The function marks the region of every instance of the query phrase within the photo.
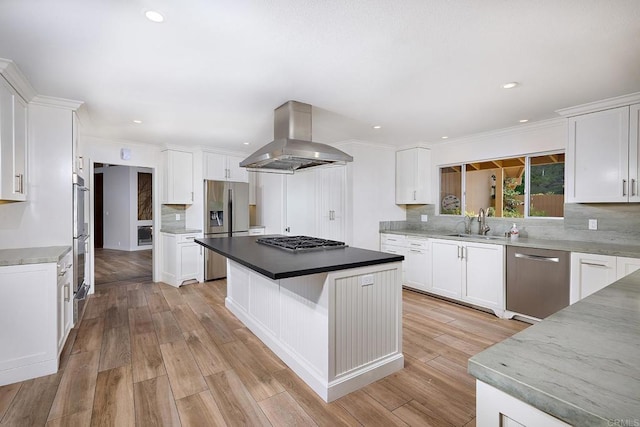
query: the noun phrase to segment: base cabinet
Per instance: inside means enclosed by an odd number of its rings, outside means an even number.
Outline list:
[[[180,286],[186,281],[192,280],[203,281],[204,276],[204,263],[203,250],[201,246],[194,242],[194,239],[203,237],[201,233],[185,234],[162,233],[162,251],[163,255],[162,272],[162,278],[163,282],[176,287]]]
[[[63,348],[69,333],[73,326],[73,256],[71,251],[57,264],[57,331],[57,352],[59,356]]]
[[[429,239],[419,237],[403,235],[390,234],[382,233],[380,251],[387,253],[402,255],[406,258],[402,264],[403,286],[423,291],[430,291],[432,286],[431,260],[431,243]]]
[[[504,303],[505,284],[504,269],[504,246],[500,245],[436,239],[432,239],[431,246],[433,275],[431,292],[493,310],[498,316],[502,316],[505,308]]]
[[[508,427],[538,426],[553,427],[569,427],[570,425],[496,388],[481,381],[476,381],[476,427],[495,427],[499,426]]]
[[[58,368],[58,311],[56,307],[57,295],[57,263],[43,263],[39,264],[20,265],[0,267],[0,322],[3,326],[0,331],[0,386],[55,373]]]
[[[598,291],[633,272],[640,269],[640,258],[619,257],[603,255],[573,252],[571,255],[571,278],[570,303],[572,304]]]

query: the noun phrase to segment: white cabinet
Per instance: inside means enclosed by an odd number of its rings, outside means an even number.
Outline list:
[[[616,278],[620,279],[640,269],[640,258],[616,257]]]
[[[205,152],[203,156],[204,162],[204,179],[211,180],[242,182],[249,182],[249,178],[248,171],[244,168],[240,168],[239,163],[244,159],[241,157],[233,156],[224,154]]]
[[[27,104],[22,98],[4,78],[0,75],[0,200],[17,201],[26,201],[27,173]]]
[[[504,310],[504,245],[499,245],[438,239],[432,239],[431,244],[433,277],[431,291],[443,296],[461,300],[472,304],[491,309],[500,316]]]
[[[410,288],[423,291],[430,291],[432,286],[431,262],[431,242],[428,238],[393,234],[382,233],[380,249],[382,252],[400,255],[404,255],[405,259],[402,265],[403,279],[403,285]]]
[[[320,201],[319,237],[334,240],[343,241],[345,237],[345,195],[346,169],[343,167],[334,167],[322,168],[317,170],[319,183]]]
[[[69,252],[57,265],[57,326],[57,350],[59,356],[63,348],[69,333],[73,326],[73,273],[72,252]]]
[[[431,165],[430,164],[431,158],[429,150],[424,148],[413,148],[396,152],[396,204],[425,204],[430,203],[430,188],[429,181]]]
[[[57,297],[56,262],[50,263],[19,265],[0,267],[0,325],[4,325],[0,330],[0,386],[54,373],[58,370],[58,323],[56,305]]]
[[[286,177],[286,223],[285,232],[290,235],[307,235],[341,241],[345,240],[345,205],[346,171],[344,166],[306,170]]]
[[[569,137],[566,160],[566,201],[580,203],[613,202],[640,202],[638,191],[639,165],[639,144],[638,127],[640,111],[640,103],[577,116],[569,118]]]
[[[201,233],[184,234],[162,233],[162,281],[170,285],[177,287],[181,286],[185,281],[192,280],[203,281],[204,267],[204,263],[203,250],[202,246],[194,242],[194,239],[203,237]]]
[[[572,304],[584,298],[616,281],[617,277],[617,261],[615,256],[571,252],[571,256],[570,303]]]
[[[178,151],[174,150],[166,150],[162,152],[163,156],[164,175],[162,197],[162,204],[175,204],[184,205],[193,203],[193,154],[189,152]]]

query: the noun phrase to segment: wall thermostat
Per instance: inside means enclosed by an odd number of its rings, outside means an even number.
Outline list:
[[[130,160],[131,156],[131,150],[127,148],[122,148],[120,152],[120,156],[122,160]]]

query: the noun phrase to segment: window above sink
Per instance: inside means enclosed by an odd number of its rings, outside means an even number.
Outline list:
[[[459,164],[440,167],[440,193],[439,214],[444,215],[460,215],[477,216],[481,208],[488,212],[486,216],[508,218],[543,217],[560,218],[564,216],[564,152],[550,152]]]

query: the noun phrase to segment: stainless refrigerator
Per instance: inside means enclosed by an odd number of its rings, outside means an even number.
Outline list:
[[[249,187],[247,183],[205,180],[204,191],[204,214],[205,238],[218,238],[247,235],[249,230]],[[226,277],[226,258],[208,249],[205,253],[205,270],[204,275],[205,281],[218,279]]]

